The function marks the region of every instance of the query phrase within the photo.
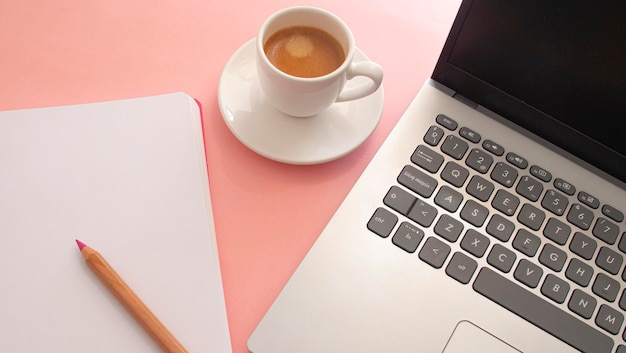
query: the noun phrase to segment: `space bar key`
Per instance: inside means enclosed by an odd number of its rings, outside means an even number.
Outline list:
[[[613,346],[613,342],[611,338],[596,330],[538,296],[525,289],[514,282],[507,279],[489,268],[482,268],[473,284],[474,290],[516,314],[575,348],[585,353],[611,353]]]

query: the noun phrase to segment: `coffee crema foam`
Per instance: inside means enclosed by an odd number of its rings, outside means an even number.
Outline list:
[[[289,54],[296,58],[302,58],[306,56],[311,55],[314,49],[314,45],[309,37],[300,34],[296,34],[289,38],[286,44],[286,48]]]
[[[323,76],[332,72],[340,66],[345,61],[345,54],[341,45],[333,36],[322,30],[314,27],[306,26],[294,26],[281,29],[270,36],[264,45],[264,52],[272,64],[280,70],[290,75],[307,78]]]

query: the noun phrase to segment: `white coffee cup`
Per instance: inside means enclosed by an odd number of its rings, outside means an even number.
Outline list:
[[[334,14],[319,8],[303,6],[297,6],[281,10],[270,16],[261,26],[256,40],[257,64],[257,70],[261,88],[267,99],[274,107],[286,114],[297,117],[306,117],[316,115],[322,112],[334,103],[358,99],[376,92],[382,83],[383,71],[381,66],[370,60],[353,62],[356,49],[353,34],[347,25]],[[296,26],[318,28],[328,33],[338,41],[342,48],[345,59],[334,71],[315,77],[301,77],[283,72],[272,63],[265,52],[264,47],[268,39],[279,30]],[[360,76],[370,78],[361,84],[345,86],[347,81]]]

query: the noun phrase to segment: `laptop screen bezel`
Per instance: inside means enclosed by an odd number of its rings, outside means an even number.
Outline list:
[[[463,1],[432,75],[431,78],[476,104],[481,106],[499,115],[601,170],[626,184],[626,156],[592,139],[555,118],[529,105],[456,66],[450,62],[451,55],[468,13],[471,9],[472,1]]]

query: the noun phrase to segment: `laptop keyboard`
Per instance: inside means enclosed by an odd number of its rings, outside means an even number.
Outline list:
[[[483,138],[478,131],[458,125],[455,119],[439,114],[398,175],[396,185],[392,185],[383,199],[384,204],[375,211],[367,225],[368,229],[384,238],[390,237],[393,244],[407,252],[416,253],[420,260],[445,272],[450,278],[469,286],[479,293],[584,353],[611,353],[616,344],[618,353],[626,352],[624,325],[626,309],[624,258],[626,254],[626,236],[623,212],[608,204],[603,204],[590,192],[579,190],[564,178],[553,176],[549,170],[531,163],[524,157],[489,139]]]

